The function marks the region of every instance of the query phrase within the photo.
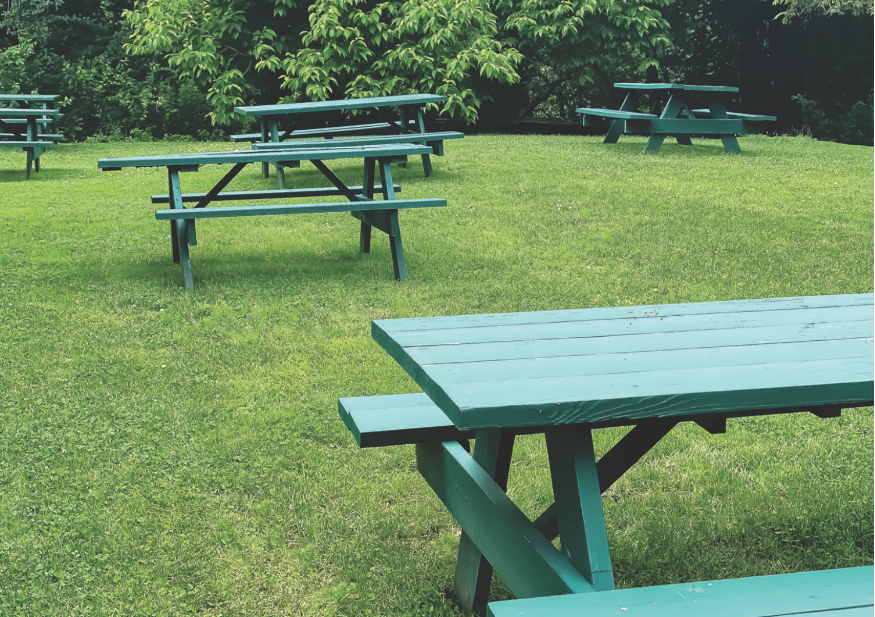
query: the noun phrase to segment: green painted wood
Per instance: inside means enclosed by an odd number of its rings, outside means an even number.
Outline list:
[[[36,148],[41,147],[47,149],[51,148],[55,143],[51,141],[39,140],[35,141],[20,140],[16,141],[0,141],[0,147],[7,148]]]
[[[55,142],[64,140],[64,135],[60,134],[54,134],[38,133],[36,137],[38,141],[50,141]],[[11,133],[0,133],[0,143],[2,143],[2,140],[9,139],[17,136],[19,134]]]
[[[64,116],[57,110],[53,109],[31,108],[0,108],[0,116],[4,119],[15,119],[36,117],[43,116],[43,117],[48,116],[52,118],[56,118]]]
[[[393,210],[411,208],[442,207],[447,205],[446,200],[434,199],[411,199],[407,200],[393,200],[391,204],[384,201],[370,201],[300,204],[204,208],[196,210],[192,208],[163,210],[155,211],[156,220],[198,219],[287,214],[298,214],[332,212],[377,211]]]
[[[561,548],[562,553],[569,561],[593,586],[596,591],[614,589],[614,581],[601,498],[601,492],[592,439],[591,430],[584,426],[550,428],[545,434],[548,452]]]
[[[457,600],[465,614],[481,615],[485,612],[489,597],[493,568],[469,535],[463,529],[460,538],[454,584]],[[512,432],[496,430],[477,431],[473,458],[502,491],[506,492],[515,436]]]
[[[342,194],[340,190],[335,187],[274,190],[230,192],[221,192],[211,198],[210,201],[229,201],[244,200],[248,201],[266,199],[295,198],[323,196],[337,196]],[[201,202],[209,193],[186,193],[182,195],[182,202]],[[152,195],[151,200],[154,204],[169,202],[168,195],[164,194]],[[350,190],[357,193],[363,193],[363,186],[348,186]],[[398,184],[393,187],[396,193],[402,190]],[[375,189],[382,189],[378,185]]]
[[[723,98],[708,92],[703,98],[708,108],[710,109],[712,118],[716,121],[729,121]],[[723,135],[721,138],[726,152],[732,154],[739,154],[741,150],[735,135]],[[756,124],[747,123],[747,127],[756,127]]]
[[[873,566],[864,567],[741,578],[608,591],[591,594],[568,595],[490,603],[489,617],[581,617],[611,615],[635,617],[765,617],[804,615],[847,617],[857,614],[873,615]]]
[[[335,136],[393,134],[397,132],[395,125],[387,122],[375,122],[362,124],[324,127],[309,129],[303,129],[288,131],[281,131],[279,136],[281,141],[288,138],[309,137],[321,137],[330,138]],[[235,142],[244,141],[256,142],[262,141],[260,132],[232,135],[230,140]],[[411,126],[415,122],[411,119]]]
[[[170,207],[180,211],[183,207],[181,200],[181,188],[179,178],[179,170],[172,167],[168,169],[168,189],[170,197]],[[179,227],[175,221],[170,221],[172,258],[174,263],[180,263],[181,257],[179,246],[178,231]]]
[[[31,119],[29,118],[0,118],[0,124],[16,125],[25,124]],[[36,118],[34,121],[38,124],[45,126],[54,122],[54,119],[48,118]],[[61,113],[56,117],[60,117],[63,115]]]
[[[423,106],[427,104],[447,102],[447,96],[426,94],[374,97],[328,101],[311,102],[275,105],[248,106],[234,107],[235,112],[248,117],[257,117],[275,115],[287,115],[291,114],[320,112],[336,110],[353,110],[388,107],[409,106]]]
[[[782,342],[813,339],[805,334],[813,327],[831,329],[843,329],[849,323],[868,322],[870,316],[868,304],[813,307],[803,309],[769,308],[767,304],[756,310],[741,310],[736,313],[665,314],[642,318],[590,319],[582,318],[567,320],[557,315],[553,321],[529,324],[494,324],[487,329],[454,324],[445,320],[446,327],[419,331],[393,331],[395,340],[408,348],[434,345],[533,341],[557,339],[596,338],[613,336],[695,332],[697,336],[706,332],[715,337],[735,337],[735,330],[751,330],[763,328],[806,328],[786,338],[776,330],[776,336],[764,342]],[[652,349],[635,346],[635,350]],[[692,339],[690,345],[697,345]]]
[[[628,111],[603,109],[599,108],[578,108],[575,112],[579,114],[599,116],[610,118],[648,120],[657,119],[657,115]]]
[[[613,87],[622,89],[646,91],[653,90],[687,91],[696,92],[739,92],[738,88],[725,86],[689,85],[685,84],[663,83],[615,83]]]
[[[458,443],[445,442],[440,444],[416,444],[417,468],[428,483],[515,595],[521,598],[592,591],[592,586],[533,525],[489,475]]]
[[[0,101],[10,101],[33,102],[50,102],[56,100],[61,95],[21,94],[0,94]]]
[[[459,328],[479,328],[483,327],[532,325],[556,323],[571,324],[581,321],[592,323],[614,320],[654,320],[661,321],[668,317],[681,316],[710,315],[723,319],[734,314],[753,318],[762,312],[779,311],[793,311],[823,308],[868,307],[873,305],[873,293],[849,294],[737,300],[657,305],[650,305],[508,313],[486,313],[482,314],[383,320],[374,321],[382,331],[389,333],[413,332]]]
[[[638,120],[627,120],[625,134],[690,134],[709,135],[736,134],[745,134],[758,132],[758,128],[743,120],[733,120],[672,118],[674,119],[658,119],[646,121]]]
[[[432,133],[414,134],[410,133],[337,139],[308,140],[274,143],[253,143],[253,148],[257,150],[269,150],[286,149],[290,150],[303,149],[312,149],[316,147],[351,147],[397,143],[425,143],[432,148],[432,153],[436,154],[436,144],[445,140],[464,138],[464,134],[459,132],[438,132]]]
[[[393,218],[391,215],[392,210],[381,209],[383,210],[363,211],[351,211],[352,216],[372,228],[376,228],[390,236],[400,237],[400,228],[398,222],[397,216]],[[374,204],[386,204],[386,201],[375,201]]]
[[[431,151],[427,146],[412,144],[395,144],[393,145],[367,146],[344,148],[328,148],[294,151],[255,151],[251,150],[227,152],[203,153],[98,159],[98,168],[103,170],[118,169],[129,167],[158,167],[178,165],[192,167],[209,164],[230,164],[266,162],[270,163],[296,160],[305,161],[313,159],[326,160],[371,157],[380,157],[403,156],[415,154],[425,154]]]
[[[419,335],[402,324],[380,321],[372,323],[373,338],[390,353],[459,428],[530,427],[577,423],[636,423],[647,418],[701,414],[766,413],[770,410],[828,405],[850,407],[871,404],[873,363],[872,295],[689,305],[634,309],[603,309],[551,312],[552,322],[525,315],[438,318],[436,329],[417,319],[427,338],[411,341]],[[722,328],[707,320],[722,315],[732,322],[732,307],[746,318]],[[519,330],[526,321],[534,321],[530,338]],[[775,317],[776,312],[783,325],[757,325],[757,317],[773,324]],[[621,334],[611,328],[630,327],[645,330]],[[568,335],[579,327],[592,331],[580,336]],[[443,331],[462,324],[469,326],[449,333]],[[473,341],[461,343],[459,334]],[[542,362],[553,363],[541,371]],[[473,381],[461,375],[471,372]]]
[[[736,119],[740,119],[752,121],[775,121],[778,119],[774,116],[729,112],[727,110],[726,114],[728,118]],[[711,109],[697,109],[692,111],[697,115],[711,115]]]
[[[459,431],[446,416],[425,394],[412,394],[342,398],[338,400],[339,415],[354,437],[358,445],[363,448],[408,444],[466,440],[474,437],[474,431]]]

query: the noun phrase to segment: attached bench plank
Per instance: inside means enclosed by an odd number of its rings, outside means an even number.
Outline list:
[[[658,116],[653,114],[642,113],[627,111],[623,111],[595,108],[577,108],[576,113],[584,115],[592,115],[610,118],[623,119],[653,120],[658,118]]]
[[[726,114],[729,119],[738,119],[752,121],[775,121],[778,119],[774,116],[754,114],[749,114],[727,111]],[[710,116],[712,112],[708,109],[697,109],[692,112],[697,115],[705,115]]]
[[[701,617],[770,617],[814,614],[820,616],[848,617],[873,614],[873,566],[679,584],[497,602],[488,604],[488,617],[570,617],[614,615],[628,617]]]
[[[459,431],[439,408],[424,393],[411,394],[374,396],[338,399],[338,410],[341,418],[354,437],[361,448],[395,445],[452,441],[461,441],[474,438],[475,431]]]
[[[393,134],[398,131],[398,125],[385,122],[374,123],[305,129],[278,132],[279,140],[287,139],[291,137],[329,137],[344,135],[371,135],[383,133]],[[248,133],[244,134],[231,135],[231,140],[235,142],[249,141],[254,142],[260,142],[262,138],[262,133]],[[407,126],[416,127],[416,120],[409,120]]]
[[[253,150],[268,150],[285,149],[290,150],[312,148],[366,146],[395,143],[413,143],[426,144],[432,148],[432,154],[443,156],[443,140],[464,138],[464,134],[459,132],[438,132],[434,133],[409,133],[393,135],[374,136],[338,139],[306,140],[288,142],[254,143]]]
[[[156,220],[181,220],[238,217],[286,214],[298,214],[311,213],[397,210],[411,208],[444,207],[448,204],[444,199],[410,199],[408,200],[390,200],[326,203],[276,205],[206,208],[197,208],[160,210],[155,212]]]
[[[38,133],[37,136],[37,140],[42,141],[62,141],[66,138],[61,134],[50,134]],[[18,134],[10,133],[0,133],[0,141],[7,139],[16,137]]]
[[[221,192],[209,199],[212,201],[258,200],[263,199],[292,198],[339,195],[343,194],[337,187],[320,187],[318,188],[288,189],[259,191]],[[207,197],[209,193],[186,193],[181,195],[182,202],[198,202]],[[151,196],[152,203],[169,203],[169,197],[166,193]],[[348,186],[349,190],[355,193],[362,193],[363,186]],[[393,184],[393,189],[396,193],[401,191],[401,187]],[[376,185],[373,190],[377,192],[382,191],[382,186]]]

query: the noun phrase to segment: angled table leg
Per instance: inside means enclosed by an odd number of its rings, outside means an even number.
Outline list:
[[[685,105],[683,101],[673,94],[669,98],[660,116],[660,119],[672,119],[676,118]],[[645,150],[646,153],[657,153],[668,134],[655,134],[650,135]],[[690,143],[686,145],[691,145],[691,141]]]
[[[468,534],[464,530],[460,539],[455,577],[455,591],[460,605],[466,613],[478,615],[485,614],[490,589],[493,570],[492,566],[476,546]],[[477,432],[473,458],[502,490],[506,492],[515,435],[511,431],[493,430],[482,430]]]
[[[432,174],[432,166],[429,154],[423,154],[422,157],[423,168],[425,177],[430,177]],[[416,112],[416,125],[419,133],[426,133],[424,123],[423,113],[420,107]]]
[[[546,438],[562,553],[593,586],[596,591],[615,589],[598,477],[591,433],[588,427],[554,427],[546,432]]]
[[[611,124],[605,137],[603,143],[617,143],[619,137],[623,134],[625,127],[625,120],[614,120]],[[632,90],[628,92],[624,101],[620,107],[619,111],[636,111],[639,100],[640,92]]]
[[[393,264],[394,274],[396,280],[405,280],[407,276],[404,254],[397,209],[387,210],[389,218],[390,231],[388,231]],[[389,159],[380,159],[380,165],[381,181],[384,200],[395,200],[394,189],[391,173],[391,165]]]
[[[712,118],[717,119],[727,119],[728,117],[723,100],[718,96],[712,95],[707,97],[706,102],[711,113]],[[741,152],[737,139],[734,135],[721,136],[721,138],[724,148],[727,153],[734,154],[740,154]]]
[[[170,221],[171,229],[171,238],[173,261],[182,264],[186,289],[193,289],[193,283],[188,246],[196,244],[196,238],[194,220],[179,219]],[[179,166],[168,166],[168,200],[171,209],[184,209],[179,176]]]

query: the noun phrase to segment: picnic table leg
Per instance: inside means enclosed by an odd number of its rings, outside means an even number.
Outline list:
[[[26,120],[26,136],[28,141],[37,141],[38,137],[38,133],[36,119],[35,117],[28,117]],[[33,163],[34,171],[39,172],[40,170],[40,163],[39,159],[41,153],[37,153],[37,149],[35,147],[27,151],[29,154],[29,159],[27,169],[26,179],[30,179],[31,160]]]
[[[680,112],[684,107],[684,102],[673,95],[671,95],[660,115],[660,119],[673,119],[677,117]],[[665,139],[669,135],[654,133],[649,137],[645,150],[646,153],[657,153],[660,149]]]
[[[269,137],[268,122],[266,117],[262,115],[261,120],[261,142],[265,143],[269,142]],[[262,162],[262,173],[264,178],[269,178],[269,163],[266,162]]]
[[[555,427],[546,432],[546,438],[562,553],[593,586],[596,591],[614,589],[614,582],[601,499],[601,493],[593,446],[591,431],[588,427]]]
[[[409,132],[408,125],[408,118],[407,111],[405,107],[401,107],[399,110],[400,118],[399,123],[400,129],[400,133],[403,134]],[[406,168],[407,165],[406,161],[399,164],[400,168]]]
[[[432,174],[432,166],[429,154],[423,154],[422,157],[423,168],[425,177],[430,177]],[[420,107],[417,111],[416,125],[419,133],[425,133],[424,119],[422,110]]]
[[[24,148],[26,152],[26,180],[29,180],[31,177],[31,172],[32,164],[34,160],[34,147]]]
[[[397,209],[387,210],[390,230],[389,234],[390,246],[392,256],[395,279],[400,281],[406,279],[407,275]],[[394,200],[395,198],[393,182],[391,174],[391,164],[389,159],[380,159],[380,168],[382,189],[384,200]]]
[[[455,590],[458,601],[464,611],[469,614],[481,615],[485,613],[489,597],[493,567],[475,545],[468,534],[463,531],[460,539],[455,577]],[[498,485],[502,490],[506,492],[515,435],[509,431],[496,429],[477,431],[473,458]]]
[[[272,118],[269,122],[269,131],[271,143],[277,143],[281,140],[279,138],[278,127],[276,119]],[[284,170],[282,165],[278,163],[275,164],[277,179],[277,183],[278,189],[284,189]]]
[[[727,119],[728,117],[723,100],[716,96],[709,96],[706,102],[711,113],[712,119]],[[732,135],[720,137],[727,153],[734,154],[740,154],[741,150],[736,137]]]
[[[375,170],[376,160],[370,157],[366,157],[364,172],[363,185],[364,196],[369,199],[373,199],[374,193]],[[360,252],[366,254],[370,252],[370,246],[372,226],[365,221],[361,221],[360,226]]]
[[[611,124],[605,137],[603,143],[617,143],[618,139],[622,135],[625,128],[625,120],[614,120]],[[636,90],[628,92],[624,101],[620,107],[619,111],[636,111],[640,95]]]

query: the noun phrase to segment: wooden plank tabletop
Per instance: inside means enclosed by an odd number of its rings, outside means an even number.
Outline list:
[[[288,115],[287,114],[340,110],[362,109],[411,105],[416,106],[423,106],[430,103],[440,103],[448,100],[446,96],[427,94],[416,94],[412,95],[406,95],[323,101],[273,105],[247,106],[235,107],[234,112],[247,116]]]
[[[9,101],[48,102],[56,100],[60,95],[38,95],[16,94],[0,94],[0,101]]]
[[[858,294],[647,306],[373,321],[371,334],[460,429],[532,427],[579,423],[633,423],[649,418],[715,413],[728,415],[787,408],[832,405],[849,407],[873,404],[873,294]]]
[[[24,118],[38,116],[59,116],[61,111],[53,109],[31,108],[0,108],[0,117],[5,118]]]
[[[738,88],[734,87],[724,86],[692,85],[671,83],[615,83],[613,87],[624,89],[647,90],[675,90],[692,91],[715,92],[738,92]]]
[[[432,153],[432,148],[423,145],[411,144],[399,144],[397,145],[365,146],[340,148],[318,148],[292,151],[250,150],[243,150],[220,152],[196,153],[102,159],[98,159],[98,168],[109,171],[129,167],[189,166],[211,164],[227,164],[268,162],[346,159],[346,158],[385,157]]]

